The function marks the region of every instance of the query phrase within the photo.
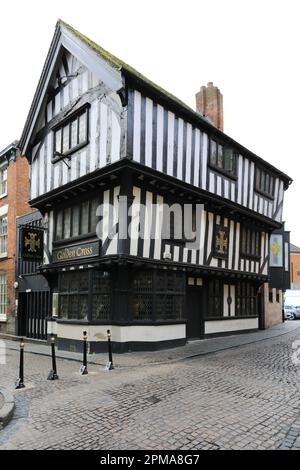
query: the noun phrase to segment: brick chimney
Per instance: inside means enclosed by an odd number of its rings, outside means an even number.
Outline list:
[[[213,85],[213,82],[208,82],[207,86],[201,86],[200,91],[196,95],[196,111],[199,112],[209,119],[215,127],[216,127],[223,132],[223,97],[220,91],[217,87]]]

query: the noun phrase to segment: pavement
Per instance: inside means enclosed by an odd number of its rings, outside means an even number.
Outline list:
[[[14,395],[16,405],[14,415],[8,425],[0,431],[0,450],[17,449],[67,449],[124,450],[140,449],[155,450],[191,450],[196,453],[200,450],[227,449],[240,450],[287,449],[300,450],[300,348],[300,322],[294,321],[262,332],[193,342],[182,348],[161,352],[161,356],[153,357],[153,353],[129,353],[130,362],[121,362],[124,355],[115,355],[116,369],[107,372],[102,365],[89,363],[88,375],[81,376],[79,372],[80,362],[63,358],[57,358],[59,380],[48,381],[47,377],[51,366],[51,359],[46,355],[28,352],[30,345],[26,343],[24,389],[14,390],[14,384],[18,374],[19,352],[7,346],[5,364],[0,365],[1,384]]]
[[[156,364],[161,364],[180,361],[188,358],[200,356],[257,342],[283,335],[300,328],[300,321],[288,321],[268,329],[245,334],[238,334],[201,340],[188,341],[186,345],[170,349],[166,349],[158,351],[138,352],[131,352],[120,354],[114,354],[113,359],[114,367],[137,367]],[[51,356],[50,346],[44,342],[40,341],[29,342],[25,340],[25,353]],[[87,354],[88,362],[92,364],[105,365],[108,360],[108,354],[102,353],[100,354]],[[82,362],[82,354],[78,353],[56,350],[56,357]],[[4,339],[7,350],[19,350],[19,343],[16,341]]]
[[[0,387],[0,431],[5,425],[9,424],[8,423],[11,419],[12,418],[15,405],[15,401],[13,396],[11,392],[9,392],[6,388],[2,387]]]

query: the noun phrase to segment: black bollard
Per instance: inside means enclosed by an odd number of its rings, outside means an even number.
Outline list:
[[[83,363],[80,369],[80,371],[82,375],[86,375],[88,374],[87,365],[87,333],[85,330],[83,333]]]
[[[55,380],[59,379],[58,375],[57,374],[56,360],[55,351],[55,337],[52,336],[51,339],[51,346],[52,364],[52,370],[50,370],[47,380]]]
[[[20,356],[19,373],[19,377],[16,382],[15,389],[20,389],[25,387],[24,380],[24,343],[23,338],[21,338],[20,347]]]
[[[109,360],[107,365],[107,369],[110,370],[114,369],[113,364],[112,352],[111,345],[111,334],[110,330],[107,330],[108,349]]]

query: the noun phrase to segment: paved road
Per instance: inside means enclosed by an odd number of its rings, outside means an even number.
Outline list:
[[[51,382],[45,380],[50,366],[49,357],[27,354],[25,374],[27,388],[16,392],[16,411],[14,419],[0,434],[0,449],[241,449],[300,449],[300,396],[299,391],[300,365],[294,365],[291,359],[293,341],[300,338],[300,329],[282,336],[220,352],[171,364],[117,369],[108,373],[97,365],[90,365],[88,376],[80,376],[78,372],[79,366],[78,362],[58,359],[59,381]],[[11,389],[18,369],[18,354],[14,351],[8,351],[7,365],[0,365],[0,384]]]

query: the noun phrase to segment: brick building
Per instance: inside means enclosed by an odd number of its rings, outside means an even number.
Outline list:
[[[29,178],[29,169],[27,160],[21,156],[17,146],[18,142],[14,142],[0,152],[0,332],[3,333],[15,334],[16,303],[15,286],[14,288],[15,277],[16,236],[16,217],[20,215],[32,212],[32,210],[28,204]]]
[[[291,244],[290,243],[290,248],[291,268],[291,289],[300,289],[300,248],[295,245]]]

